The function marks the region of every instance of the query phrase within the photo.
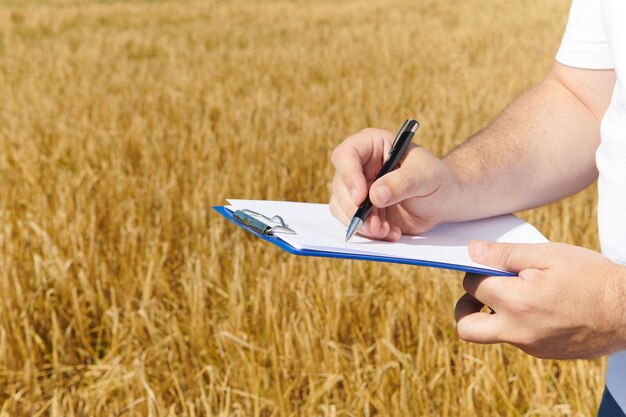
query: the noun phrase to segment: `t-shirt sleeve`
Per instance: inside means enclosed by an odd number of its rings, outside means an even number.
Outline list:
[[[561,44],[556,56],[556,60],[565,65],[579,68],[592,69],[604,69],[613,68],[614,64],[604,30],[600,0],[573,0],[571,5],[569,18]]]

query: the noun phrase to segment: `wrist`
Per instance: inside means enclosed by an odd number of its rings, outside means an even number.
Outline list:
[[[471,215],[475,206],[468,198],[468,189],[471,182],[467,180],[468,175],[467,171],[462,165],[457,163],[449,157],[441,159],[448,170],[446,192],[448,196],[447,201],[447,208],[445,217],[442,221],[449,222],[456,222],[476,219],[477,217]]]

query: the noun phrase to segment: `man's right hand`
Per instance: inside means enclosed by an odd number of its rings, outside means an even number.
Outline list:
[[[344,224],[348,224],[358,207],[365,200],[369,187],[369,197],[374,206],[367,220],[358,233],[370,238],[392,241],[398,240],[402,234],[414,235],[429,230],[437,224],[446,221],[453,221],[457,204],[460,199],[461,188],[453,173],[447,164],[423,148],[411,143],[403,160],[395,170],[373,182],[386,158],[394,137],[393,133],[385,130],[369,128],[355,134],[344,140],[332,153],[332,162],[337,170],[333,180],[330,207],[332,214]]]

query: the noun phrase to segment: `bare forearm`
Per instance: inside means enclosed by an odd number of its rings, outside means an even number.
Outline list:
[[[583,100],[559,81],[558,77],[548,76],[543,82],[517,99],[487,128],[476,135],[444,159],[456,174],[461,190],[452,220],[464,220],[484,217],[536,207],[572,194],[590,185],[596,178],[595,153],[600,137],[599,124],[606,94],[589,96],[584,90]]]

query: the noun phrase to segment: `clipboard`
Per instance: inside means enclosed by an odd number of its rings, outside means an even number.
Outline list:
[[[259,238],[274,245],[291,254],[303,256],[368,261],[410,265],[417,266],[431,267],[473,273],[482,275],[499,276],[516,276],[516,274],[509,272],[471,266],[424,260],[395,257],[343,252],[335,252],[307,249],[302,249],[296,248],[283,240],[276,234],[272,236],[267,234],[263,234],[258,232],[251,227],[235,219],[233,212],[228,209],[224,206],[213,206],[214,210],[228,220],[237,226]],[[268,217],[276,215],[278,213],[263,213],[263,215]]]

